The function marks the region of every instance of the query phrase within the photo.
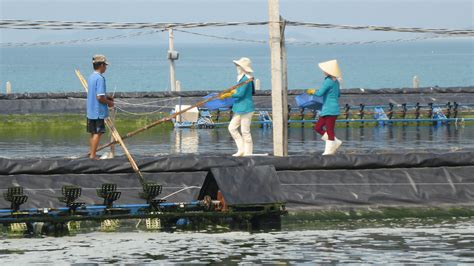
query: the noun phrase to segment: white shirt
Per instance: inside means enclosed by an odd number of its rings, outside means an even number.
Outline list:
[[[239,82],[243,77],[245,75],[248,77],[246,78],[250,78],[249,79],[253,77],[249,74],[247,73],[243,73],[237,76],[237,82]]]

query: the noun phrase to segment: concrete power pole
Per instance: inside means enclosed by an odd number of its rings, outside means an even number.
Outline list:
[[[178,60],[179,56],[178,52],[174,50],[174,36],[173,29],[169,27],[168,31],[169,35],[169,43],[168,58],[170,62],[170,87],[171,91],[176,91],[176,84],[175,69],[175,65],[174,60]]]
[[[7,81],[6,84],[6,93],[7,95],[11,94],[11,85],[10,81]]]
[[[286,54],[284,50],[284,43],[282,37],[282,30],[279,9],[279,0],[268,0],[269,16],[269,40],[271,52],[271,73],[272,95],[273,134],[274,156],[288,156],[288,121],[287,114],[288,110],[287,105],[287,89],[285,84],[286,82],[286,61]]]
[[[418,76],[414,76],[412,80],[413,88],[419,88],[420,82]]]

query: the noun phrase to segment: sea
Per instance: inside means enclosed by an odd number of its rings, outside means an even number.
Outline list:
[[[413,42],[403,42],[357,45],[327,45],[319,46],[287,44],[288,83],[290,89],[304,88],[313,88],[320,85],[323,77],[317,66],[318,62],[334,59],[338,60],[343,73],[344,88],[362,88],[369,89],[411,87],[414,75],[418,77],[421,86],[431,87],[470,86],[474,85],[474,39],[438,39]],[[94,54],[105,54],[111,63],[105,75],[109,91],[165,91],[170,89],[169,75],[168,46],[163,43],[152,44],[105,44],[99,42],[72,46],[46,46],[0,47],[0,92],[4,91],[6,81],[10,81],[13,92],[23,93],[44,92],[81,92],[82,88],[74,73],[74,69],[79,69],[85,74],[92,72],[91,59]],[[261,80],[261,89],[271,89],[270,52],[268,44],[228,43],[183,43],[175,42],[175,49],[181,54],[176,62],[176,77],[184,91],[201,90],[221,90],[235,84],[236,71],[232,61],[241,57],[248,57],[252,60],[255,77]]]

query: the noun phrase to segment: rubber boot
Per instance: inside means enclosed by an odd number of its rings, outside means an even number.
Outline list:
[[[326,141],[328,140],[328,135],[326,132],[321,138],[321,140]]]
[[[336,153],[336,152],[342,144],[343,142],[340,140],[336,138],[335,139],[335,146],[334,153]]]
[[[253,154],[253,145],[252,141],[248,142],[244,142],[244,155],[242,156],[252,156]]]
[[[238,151],[231,156],[237,157],[240,157],[244,155],[244,145],[243,140],[241,137],[240,139],[236,139],[235,141],[238,149]]]
[[[231,156],[236,157],[240,157],[244,156],[244,152],[240,151],[238,151]]]
[[[323,154],[321,155],[331,155],[335,154],[336,150],[336,141],[326,140],[325,143],[325,149]]]
[[[342,144],[343,142],[336,137],[335,137],[334,141],[336,142],[336,148],[335,148],[337,152],[337,150]],[[328,140],[328,135],[326,132],[321,138],[321,140],[326,141]]]

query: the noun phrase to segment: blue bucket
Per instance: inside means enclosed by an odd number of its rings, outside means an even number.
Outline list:
[[[229,108],[233,106],[235,99],[233,98],[227,98],[222,100],[218,98],[205,103],[204,107],[210,110],[217,110],[223,108]],[[207,99],[208,99],[214,96],[218,95],[218,93],[212,93],[208,95],[202,98]]]
[[[308,93],[302,93],[304,94],[297,95],[295,98],[298,107],[303,108],[308,108],[317,110],[321,110],[323,102],[323,97],[316,96],[307,94]]]

